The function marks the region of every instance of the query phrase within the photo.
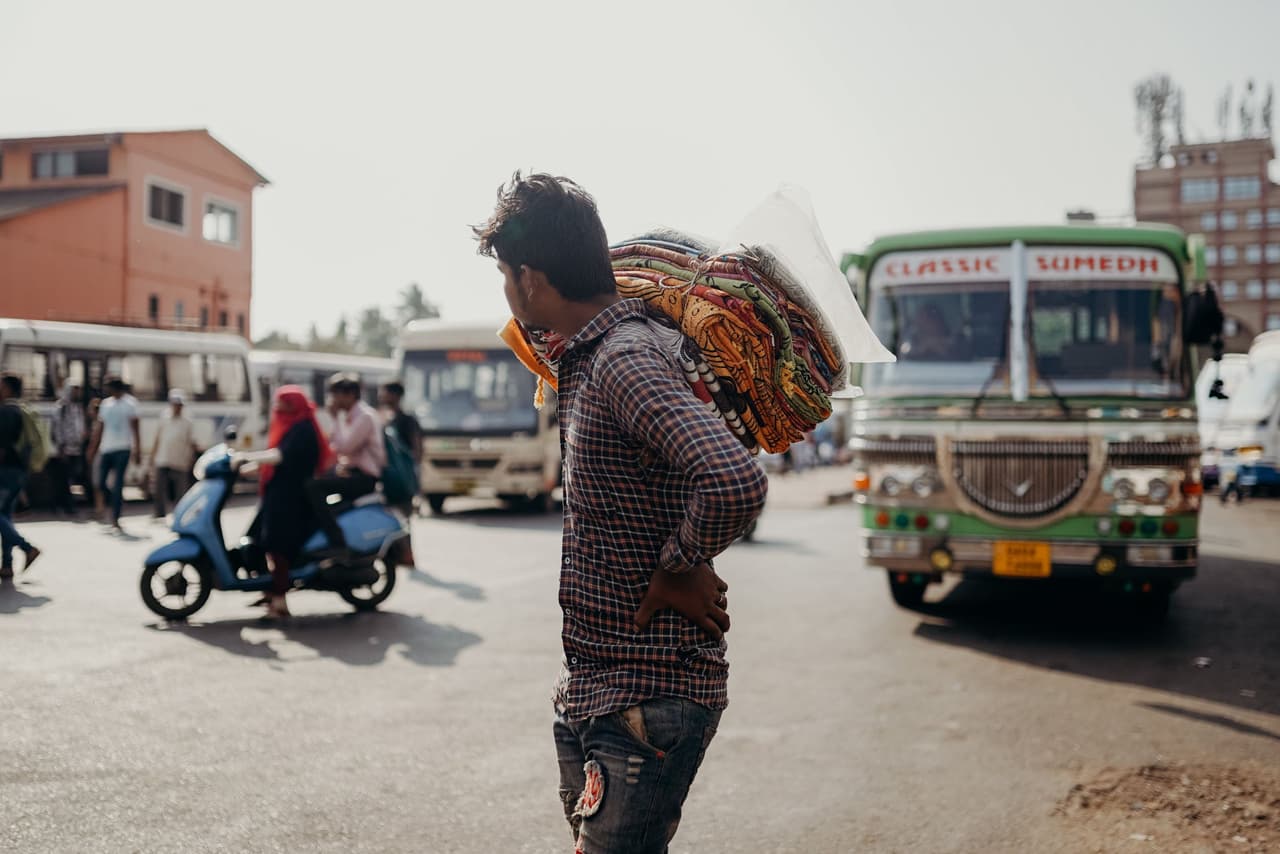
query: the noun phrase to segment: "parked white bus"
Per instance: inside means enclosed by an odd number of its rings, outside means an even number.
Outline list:
[[[534,407],[535,380],[496,335],[501,323],[469,324],[422,319],[409,324],[401,339],[401,376],[406,389],[405,409],[418,418],[425,436],[420,485],[433,512],[440,514],[449,495],[490,496],[531,508],[549,508],[560,470],[558,426],[555,417],[555,397],[550,393],[541,412]]]
[[[239,430],[238,447],[249,447],[259,412],[256,390],[249,380],[248,363],[249,344],[235,335],[52,322],[0,319],[0,370],[14,372],[24,379],[25,399],[46,419],[51,416],[60,389],[67,381],[82,388],[85,401],[102,395],[104,378],[111,374],[123,378],[138,401],[143,454],[149,457],[159,417],[167,407],[168,390],[180,387],[186,394],[186,414],[194,421],[196,443],[202,450],[220,441],[229,427]],[[144,485],[150,459],[134,460],[126,479],[130,485]],[[33,482],[28,491],[39,495],[42,485]]]
[[[1248,371],[1248,355],[1240,353],[1224,354],[1221,361],[1208,361],[1202,367],[1196,382],[1197,414],[1202,455],[1202,478],[1206,489],[1211,489],[1219,483],[1220,433],[1230,402]],[[1210,393],[1216,380],[1222,380],[1221,393],[1226,397],[1218,398],[1212,397]]]
[[[329,379],[336,372],[350,372],[358,374],[363,382],[365,400],[376,406],[378,387],[398,377],[398,363],[395,359],[364,356],[297,351],[277,351],[255,350],[250,353],[250,368],[259,403],[257,429],[252,438],[255,448],[265,447],[270,406],[276,389],[284,385],[299,385],[312,401],[323,408]],[[322,427],[329,430],[328,415],[322,409],[318,414]]]

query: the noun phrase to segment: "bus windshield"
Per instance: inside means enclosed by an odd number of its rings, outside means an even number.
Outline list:
[[[406,352],[404,362],[405,407],[419,419],[424,432],[431,434],[509,435],[522,432],[535,433],[538,427],[538,414],[534,406],[535,378],[508,350],[468,350],[423,350]]]
[[[1152,282],[1065,281],[1031,282],[1029,298],[1029,339],[1033,354],[1034,375],[1040,380],[1033,385],[1033,394],[1049,394],[1054,391],[1063,396],[1125,396],[1145,398],[1185,398],[1189,392],[1181,335],[1181,294],[1177,284]]]
[[[878,338],[897,356],[898,362],[867,365],[862,382],[868,393],[891,394],[944,394],[976,395],[1006,360],[1009,304],[1009,286],[1007,282],[885,285],[874,289],[870,301],[870,321]]]

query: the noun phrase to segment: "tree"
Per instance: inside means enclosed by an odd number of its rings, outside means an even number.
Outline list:
[[[310,351],[343,354],[349,354],[354,352],[354,348],[350,340],[348,330],[348,321],[344,315],[339,321],[333,336],[327,338],[321,334],[316,324],[312,324],[306,349]]]
[[[355,344],[358,353],[382,357],[390,357],[395,349],[396,331],[394,323],[384,315],[379,307],[373,306],[365,309],[360,316]]]
[[[1261,109],[1261,119],[1263,130],[1268,138],[1272,137],[1273,127],[1273,114],[1274,88],[1273,84],[1268,84],[1267,90],[1263,102]]]
[[[257,349],[274,350],[303,350],[303,345],[290,337],[287,333],[275,330],[254,342],[253,346]]]
[[[1225,141],[1228,135],[1232,95],[1232,88],[1229,83],[1218,101],[1217,108],[1217,122],[1219,131],[1220,139]]]
[[[1158,164],[1167,152],[1166,137],[1166,128],[1171,118],[1170,109],[1176,91],[1169,74],[1153,74],[1135,86],[1135,100],[1138,112],[1138,130],[1143,135],[1147,154],[1152,164]]]
[[[413,320],[440,317],[438,305],[426,299],[422,287],[414,281],[400,292],[400,302],[396,309],[396,318],[400,329]]]
[[[1253,137],[1254,115],[1253,104],[1254,82],[1251,78],[1247,81],[1245,94],[1241,99],[1239,111],[1241,136],[1245,138]]]

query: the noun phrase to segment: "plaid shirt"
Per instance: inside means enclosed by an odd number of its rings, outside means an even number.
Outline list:
[[[732,543],[763,508],[768,483],[763,471],[722,420],[696,397],[670,352],[670,330],[659,329],[640,299],[624,299],[606,309],[569,341],[559,363],[558,400],[565,497],[560,593],[564,663],[554,697],[557,708],[573,720],[602,715],[660,696],[682,697],[718,710],[727,706],[727,646],[669,608],[659,612],[643,632],[634,630],[634,617],[656,568],[679,573],[714,557]]]

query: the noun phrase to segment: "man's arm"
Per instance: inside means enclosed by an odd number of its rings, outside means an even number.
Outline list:
[[[91,461],[96,458],[101,439],[103,427],[102,420],[94,420],[90,442],[86,457],[86,462]]]
[[[140,420],[136,415],[130,419],[130,426],[133,437],[132,453],[136,457],[138,462],[142,462],[140,431]]]
[[[674,573],[685,572],[705,563],[733,543],[764,506],[768,480],[761,467],[718,415],[698,399],[677,367],[654,349],[639,347],[598,361],[597,379],[618,423],[641,442],[658,453],[669,466],[687,472],[695,492],[678,527],[662,550],[659,568]]]

